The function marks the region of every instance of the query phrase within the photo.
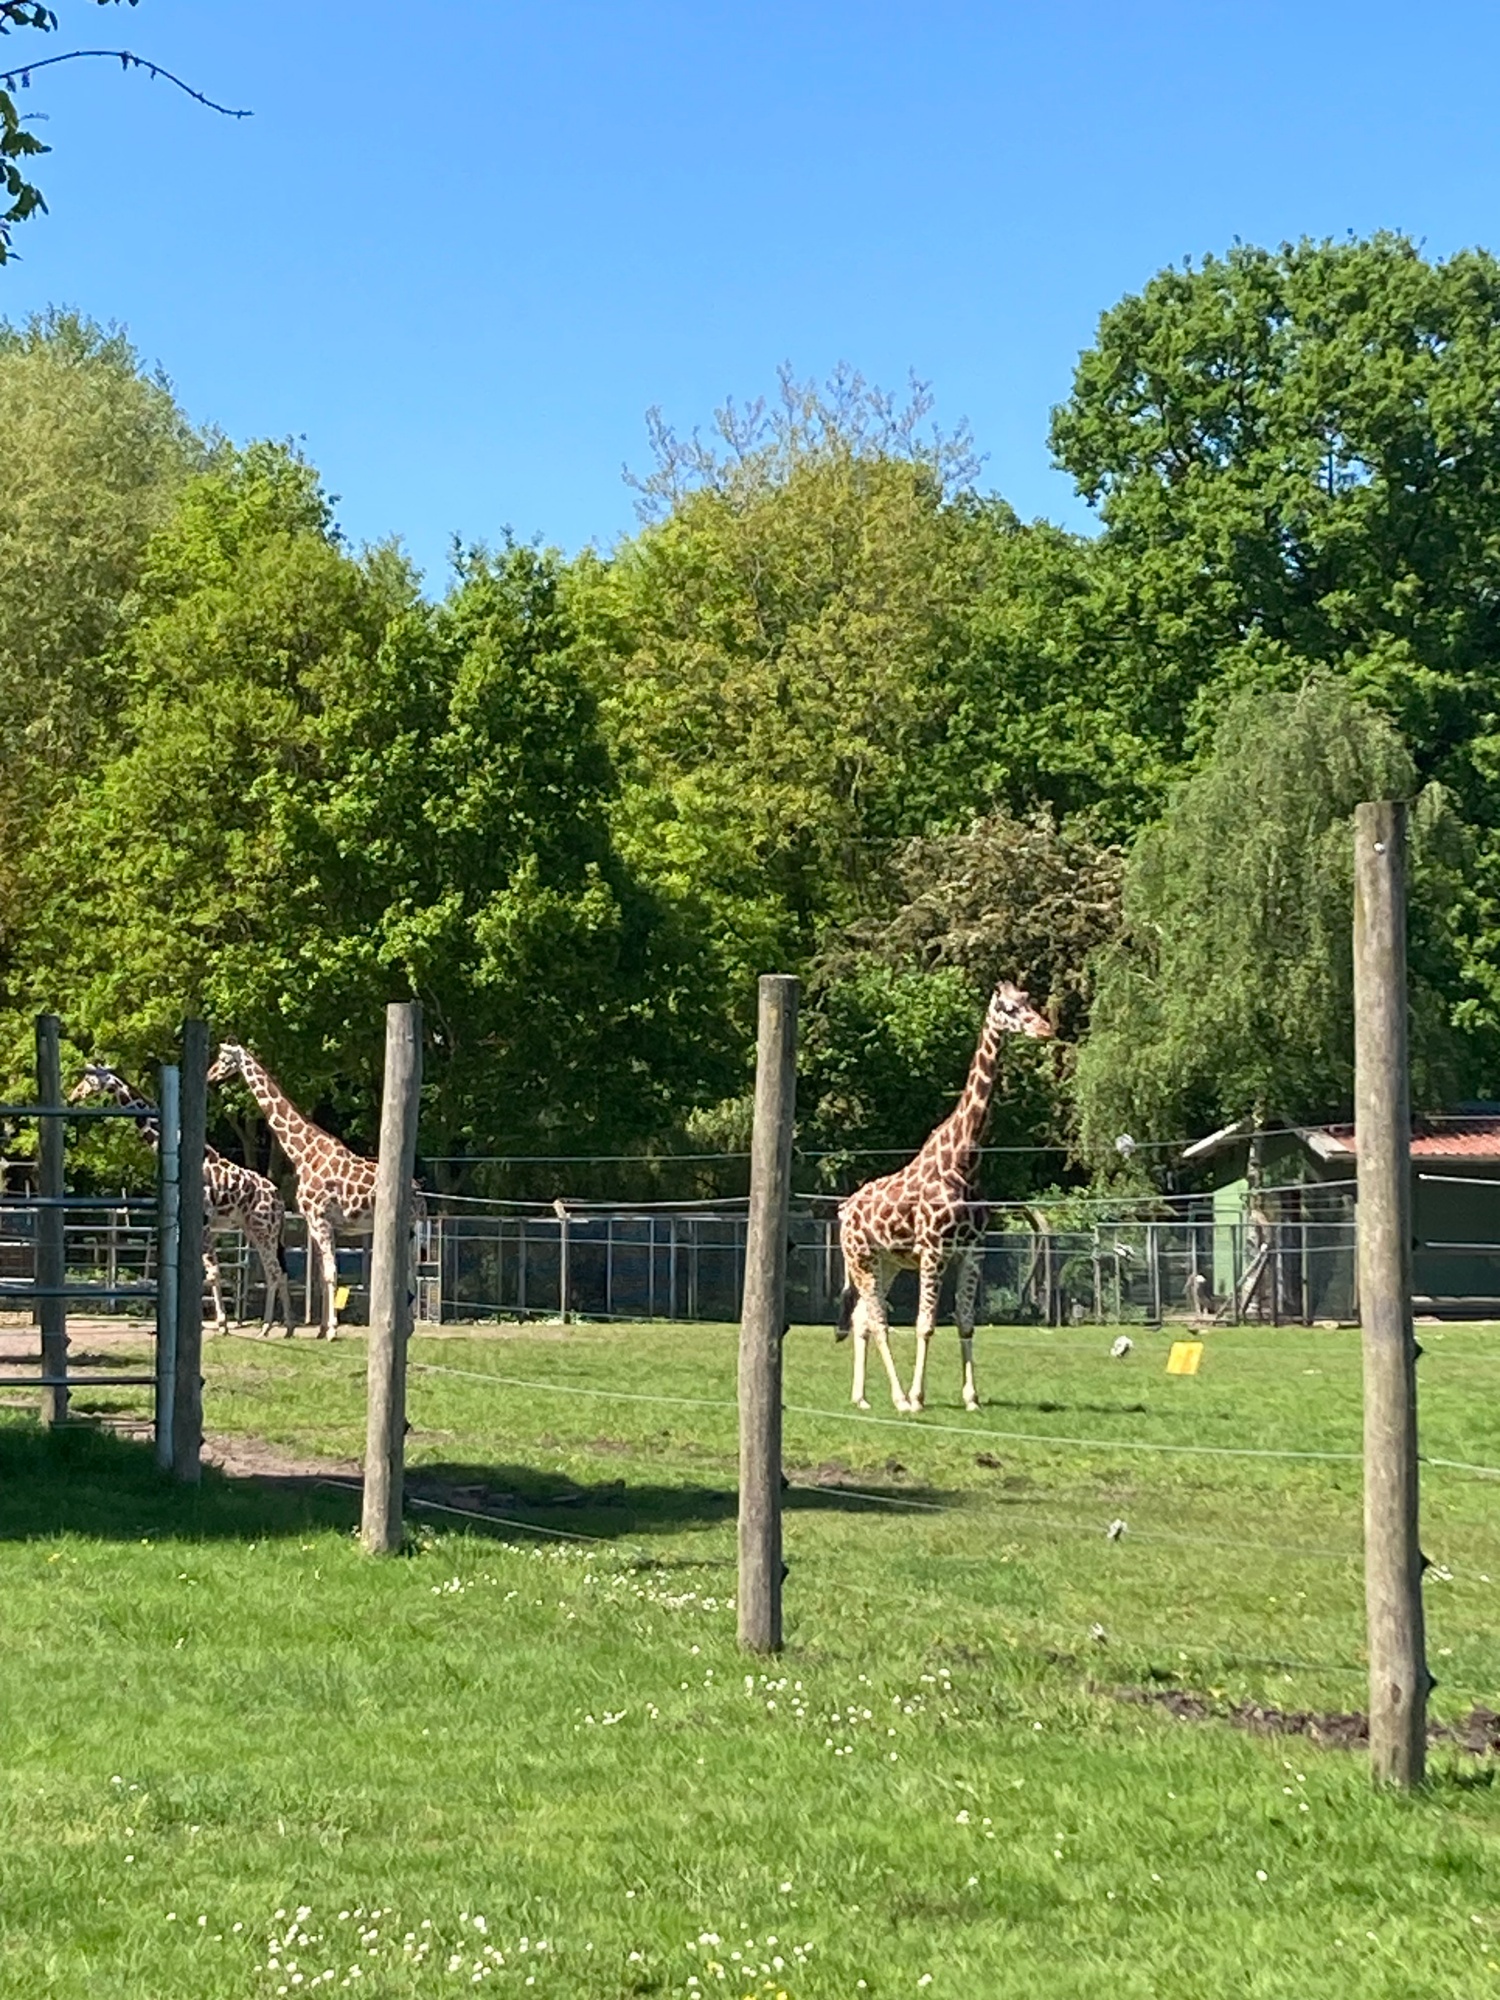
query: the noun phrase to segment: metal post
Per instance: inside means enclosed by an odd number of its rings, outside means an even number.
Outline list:
[[[36,1213],[36,1280],[39,1292],[37,1318],[40,1329],[41,1374],[55,1385],[41,1390],[41,1422],[51,1427],[62,1423],[68,1414],[66,1298],[61,1293],[66,1281],[64,1182],[65,1129],[61,1117],[43,1116],[38,1119],[38,1188],[44,1204]],[[63,1105],[60,1050],[61,1023],[57,1015],[43,1014],[36,1019],[37,1106]]]
[[[570,1310],[569,1229],[569,1216],[564,1202],[559,1198],[554,1200],[553,1207],[559,1226],[559,1318],[565,1325],[568,1321]]]
[[[158,1247],[157,1251],[155,1441],[157,1465],[165,1471],[172,1470],[177,1337],[178,1228],[179,1216],[180,1073],[176,1065],[165,1065],[160,1069],[158,1139]]]
[[[1163,1302],[1160,1261],[1160,1250],[1158,1224],[1149,1221],[1146,1225],[1146,1245],[1149,1287],[1149,1311],[1152,1324],[1159,1326],[1163,1323]]]
[[[668,1318],[675,1321],[677,1316],[678,1280],[678,1237],[676,1216],[669,1217],[669,1303]]]
[[[1394,802],[1362,803],[1355,810],[1354,990],[1358,1253],[1362,1328],[1365,1426],[1364,1518],[1371,1769],[1375,1782],[1408,1787],[1421,1783],[1425,1773],[1426,1703],[1431,1683],[1426,1662],[1419,1537],[1415,1346],[1411,1304],[1410,1112],[1407,1038],[1405,806]]]
[[[656,1248],[654,1215],[648,1218],[648,1318],[654,1320],[656,1316]]]
[[[764,975],[759,982],[759,1021],[746,1266],[739,1350],[739,1403],[738,1634],[741,1646],[756,1652],[777,1651],[782,1645],[782,1342],[786,1329],[786,1271],[795,1095],[798,982],[787,975]]]
[[[173,1472],[178,1481],[195,1484],[200,1480],[203,1433],[202,1350],[204,1277],[203,1254],[205,1227],[204,1164],[207,1104],[208,1028],[203,1020],[189,1019],[183,1023],[180,1092],[179,1181],[175,1377],[173,1408]]]
[[[384,1084],[375,1200],[368,1343],[367,1422],[361,1537],[368,1553],[395,1553],[402,1545],[407,1348],[413,1323],[411,1288],[412,1189],[421,1093],[421,1007],[410,1002],[390,1004],[387,1011]]]

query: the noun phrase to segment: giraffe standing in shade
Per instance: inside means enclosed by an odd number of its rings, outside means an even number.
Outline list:
[[[296,1175],[296,1205],[307,1225],[310,1253],[318,1256],[322,1283],[322,1312],[318,1338],[334,1339],[337,1332],[337,1231],[369,1234],[373,1227],[377,1162],[353,1152],[299,1111],[262,1063],[241,1044],[222,1043],[207,1075],[210,1085],[240,1075],[257,1102],[273,1134]],[[414,1219],[420,1222],[426,1211],[419,1190],[414,1195]]]
[[[289,1287],[281,1249],[286,1204],[272,1181],[204,1146],[205,1227],[207,1234],[203,1255],[205,1276],[212,1302],[216,1331],[223,1336],[228,1330],[219,1266],[213,1243],[214,1235],[239,1230],[253,1248],[262,1266],[265,1288],[262,1337],[267,1337],[279,1317],[287,1338],[294,1332]],[[75,1103],[93,1096],[107,1096],[124,1106],[153,1114],[138,1121],[138,1131],[154,1150],[159,1149],[160,1133],[155,1106],[106,1065],[90,1064],[68,1098]]]
[[[962,1355],[964,1404],[969,1411],[979,1408],[973,1365],[974,1310],[979,1280],[978,1248],[988,1215],[975,1193],[981,1142],[994,1088],[1001,1037],[1009,1033],[1044,1039],[1054,1032],[1046,1018],[1031,1007],[1024,991],[1005,981],[993,990],[963,1093],[953,1113],[935,1129],[908,1166],[862,1186],[840,1206],[840,1239],[847,1273],[837,1338],[855,1335],[852,1401],[866,1409],[865,1382],[868,1345],[872,1338],[886,1369],[895,1408],[903,1413],[922,1410],[927,1349],[936,1325],[941,1280],[949,1263],[957,1265],[955,1311]],[[919,1274],[916,1356],[910,1392],[904,1392],[890,1349],[885,1299],[897,1271],[914,1268]]]

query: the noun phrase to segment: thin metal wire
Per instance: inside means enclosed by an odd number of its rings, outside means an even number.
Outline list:
[[[497,1525],[519,1528],[542,1537],[629,1551],[638,1557],[650,1560],[650,1552],[634,1544],[622,1542],[614,1538],[588,1535],[578,1531],[566,1531],[499,1514],[458,1507],[405,1493],[403,1504]],[[317,1481],[317,1485],[355,1492],[363,1492],[363,1483],[324,1477]]]
[[[921,1418],[891,1417],[786,1404],[784,1414],[838,1423],[932,1433],[1105,1452],[1118,1450],[1178,1455],[1337,1463],[1362,1463],[1362,1452],[1283,1447],[1243,1447],[1178,1443],[1156,1440],[1094,1438],[1005,1430],[984,1426],[953,1425]],[[577,1384],[549,1383],[484,1371],[461,1370],[437,1363],[413,1362],[410,1366],[428,1373],[553,1394],[733,1412],[739,1406],[732,1400],[671,1396]],[[1423,1455],[1422,1464],[1500,1478],[1500,1468]]]

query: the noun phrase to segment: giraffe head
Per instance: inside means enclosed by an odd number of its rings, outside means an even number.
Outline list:
[[[223,1042],[220,1046],[214,1059],[208,1070],[206,1080],[209,1085],[218,1084],[237,1074],[243,1075],[247,1052],[242,1045],[232,1042]]]
[[[1033,1039],[1051,1038],[1055,1032],[1047,1018],[1031,1006],[1026,992],[1011,981],[999,981],[993,990],[989,1008],[997,1026],[1006,1032],[1017,1033]]]
[[[68,1103],[78,1103],[96,1095],[118,1096],[122,1093],[133,1096],[118,1073],[108,1066],[96,1063],[87,1064],[80,1080],[68,1094]]]

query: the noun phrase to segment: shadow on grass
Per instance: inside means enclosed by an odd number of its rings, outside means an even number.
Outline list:
[[[357,1479],[307,1470],[231,1475],[207,1466],[198,1487],[179,1486],[157,1469],[151,1446],[81,1425],[49,1433],[33,1423],[0,1423],[0,1541],[28,1541],[71,1533],[112,1541],[265,1539],[328,1530],[347,1531],[358,1522],[360,1495]],[[414,1520],[525,1542],[526,1526],[587,1540],[623,1541],[733,1520],[738,1502],[733,1489],[609,1480],[580,1485],[532,1466],[443,1463],[408,1468],[407,1492]],[[795,1487],[784,1493],[786,1510],[880,1512],[877,1488]],[[961,1496],[907,1487],[889,1494],[892,1500],[960,1504]]]

